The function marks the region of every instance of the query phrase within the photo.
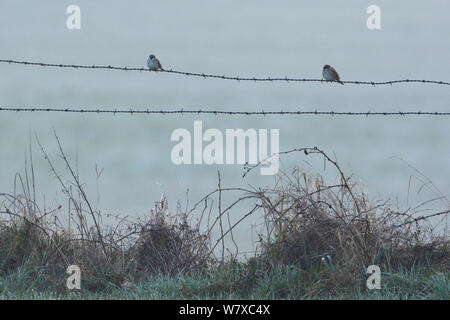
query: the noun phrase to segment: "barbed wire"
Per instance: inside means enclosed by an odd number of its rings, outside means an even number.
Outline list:
[[[276,78],[269,77],[265,78],[257,77],[248,77],[232,76],[209,74],[194,72],[189,72],[167,69],[153,71],[143,67],[142,68],[130,67],[120,67],[108,65],[85,65],[65,64],[61,64],[37,62],[23,61],[0,59],[0,63],[16,64],[32,66],[81,69],[102,69],[107,70],[128,71],[151,72],[159,72],[177,74],[188,76],[206,78],[204,79],[211,78],[226,80],[244,81],[265,82],[283,81],[286,82],[317,82],[326,83],[328,82],[337,83],[332,81],[327,81],[322,79],[302,78],[274,77]],[[434,80],[406,79],[394,80],[377,82],[373,81],[340,81],[345,84],[368,85],[376,86],[379,85],[390,85],[402,83],[412,83],[433,84],[450,86],[450,82]]]
[[[362,112],[340,111],[320,111],[316,110],[312,111],[282,111],[284,110],[276,111],[232,111],[210,110],[204,110],[200,109],[196,110],[174,109],[170,110],[132,109],[97,109],[75,108],[54,108],[30,107],[26,108],[8,107],[0,107],[0,111],[19,112],[52,112],[75,113],[86,113],[109,114],[128,114],[132,115],[159,114],[163,115],[170,114],[198,114],[221,115],[260,115],[264,116],[275,115],[317,115],[340,116],[408,116],[412,115],[423,116],[450,116],[450,112],[412,111],[399,111],[395,112],[389,111],[386,112],[382,111],[374,112],[370,111]]]

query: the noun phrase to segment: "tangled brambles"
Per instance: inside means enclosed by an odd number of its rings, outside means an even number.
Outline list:
[[[426,265],[448,273],[450,265],[449,244],[446,227],[444,235],[435,235],[425,222],[432,217],[439,217],[446,224],[450,205],[441,211],[419,216],[410,210],[396,210],[390,202],[374,203],[368,199],[367,195],[342,172],[337,163],[317,148],[304,148],[293,150],[319,155],[332,164],[339,174],[339,184],[326,184],[320,175],[308,175],[297,168],[290,176],[281,172],[272,188],[222,188],[220,173],[218,188],[190,207],[172,214],[169,210],[167,198],[163,195],[145,220],[106,215],[111,221],[104,225],[100,212],[91,205],[79,177],[71,167],[56,135],[61,157],[69,173],[70,181],[64,182],[42,147],[41,148],[70,205],[66,210],[59,205],[54,209],[40,208],[35,198],[34,175],[17,176],[22,190],[10,194],[0,193],[0,277],[21,276],[16,282],[22,291],[31,286],[39,290],[51,289],[62,293],[65,289],[66,268],[74,263],[82,269],[83,290],[94,292],[106,292],[115,288],[130,289],[133,284],[162,274],[176,280],[180,276],[199,276],[206,281],[204,287],[192,289],[187,282],[181,281],[176,292],[182,295],[188,292],[212,293],[217,292],[242,292],[246,295],[269,279],[277,285],[270,289],[280,298],[289,297],[293,290],[299,290],[301,297],[312,297],[318,292],[364,288],[365,272],[368,265],[378,265],[387,273],[418,265]],[[245,260],[240,258],[239,246],[234,237],[237,227],[252,215],[261,217],[263,221],[256,252],[253,257]],[[250,203],[250,210],[243,212],[231,223],[230,216],[236,205]],[[224,205],[224,193],[233,193],[231,204]],[[225,240],[232,242],[235,252],[225,245]],[[309,283],[308,292],[301,291],[305,283]],[[299,284],[290,289],[292,280]],[[246,169],[247,173],[257,166]]]

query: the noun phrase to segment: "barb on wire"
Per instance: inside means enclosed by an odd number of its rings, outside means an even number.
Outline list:
[[[143,115],[158,114],[164,115],[171,114],[194,114],[198,115],[202,114],[223,115],[244,115],[248,116],[255,115],[261,115],[265,116],[272,115],[317,115],[340,116],[408,116],[412,115],[423,116],[450,116],[450,112],[440,112],[430,111],[426,112],[422,111],[401,111],[395,112],[387,111],[371,112],[373,111],[362,112],[340,111],[320,111],[316,110],[312,111],[282,111],[232,111],[210,110],[187,110],[183,108],[179,109],[166,110],[136,109],[102,109],[98,108],[94,109],[78,108],[58,108],[36,107],[19,108],[15,107],[0,107],[0,111],[19,112],[51,112],[74,113],[86,113],[109,114],[128,114],[132,115],[137,114]]]
[[[270,77],[264,78],[250,77],[230,76],[222,75],[208,74],[196,72],[189,72],[174,70],[161,70],[153,71],[143,67],[142,68],[130,67],[120,67],[108,65],[85,65],[65,64],[61,64],[37,62],[23,61],[0,59],[0,63],[16,64],[32,66],[81,69],[100,69],[111,70],[128,71],[151,72],[159,72],[177,74],[188,76],[205,78],[203,79],[212,78],[226,80],[244,81],[265,82],[283,81],[284,82],[318,82],[325,83],[329,82],[322,79],[302,78],[274,77],[276,78]],[[399,80],[394,80],[377,82],[371,81],[340,81],[345,84],[366,85],[378,86],[376,85],[390,85],[402,83],[417,83],[430,84],[445,85],[449,86],[450,82],[434,80],[414,79],[403,79]]]

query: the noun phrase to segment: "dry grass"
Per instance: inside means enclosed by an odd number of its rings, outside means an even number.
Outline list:
[[[40,209],[34,198],[34,176],[25,171],[25,179],[20,175],[16,175],[20,187],[15,190],[13,195],[0,193],[0,276],[4,276],[25,265],[32,271],[44,270],[50,284],[60,290],[65,290],[66,267],[75,263],[82,270],[83,284],[84,288],[94,291],[103,291],[110,285],[122,286],[130,281],[147,278],[160,273],[172,275],[186,271],[196,271],[206,263],[208,253],[207,249],[208,237],[200,233],[199,228],[188,225],[184,214],[170,215],[167,208],[167,200],[164,198],[159,201],[144,220],[106,215],[111,222],[107,224],[102,223],[103,217],[90,203],[78,176],[70,164],[61,146],[59,139],[55,134],[61,157],[66,167],[70,177],[67,182],[63,180],[43,148],[41,149],[70,204],[68,213],[61,210],[61,205],[51,211]],[[29,171],[33,172],[32,161]]]
[[[377,265],[386,271],[397,270],[401,268],[409,268],[416,264],[424,264],[448,271],[450,267],[449,241],[445,237],[434,235],[430,228],[418,222],[426,219],[417,220],[392,209],[389,203],[374,205],[369,202],[365,194],[346,182],[332,186],[325,186],[320,176],[312,178],[296,171],[293,176],[281,176],[276,186],[260,195],[261,203],[264,210],[268,239],[261,243],[259,259],[265,261],[268,269],[276,265],[290,266],[294,265],[299,266],[307,272],[323,265],[326,272],[323,276],[332,286],[349,287],[355,284],[356,279],[361,279],[368,265]]]
[[[288,270],[294,266],[312,279],[319,275],[318,286],[330,289],[334,287],[351,287],[358,284],[368,265],[376,264],[389,271],[418,264],[426,264],[445,271],[450,268],[448,235],[436,236],[425,222],[431,217],[446,216],[449,209],[418,217],[414,212],[394,210],[390,202],[372,203],[362,191],[346,177],[336,162],[317,148],[295,149],[309,155],[319,155],[332,164],[340,178],[339,184],[325,184],[321,177],[308,175],[297,169],[290,175],[280,174],[273,187],[261,189],[222,188],[220,174],[218,188],[190,207],[173,214],[169,213],[167,199],[163,196],[145,220],[107,216],[113,223],[102,224],[103,217],[90,203],[77,173],[72,168],[55,133],[61,158],[69,174],[69,182],[63,180],[41,145],[41,149],[70,204],[69,211],[63,213],[60,205],[53,210],[40,209],[35,198],[34,172],[30,153],[30,175],[26,170],[24,178],[17,174],[14,194],[0,194],[0,276],[5,276],[25,265],[32,271],[44,271],[48,277],[44,283],[61,291],[65,289],[66,267],[76,263],[82,270],[83,288],[92,291],[104,291],[112,286],[123,287],[128,283],[160,274],[173,277],[179,274],[204,274],[211,270],[223,270],[224,274],[235,273],[236,282],[233,288],[250,287],[260,278],[277,270]],[[248,216],[260,214],[264,221],[256,254],[237,269],[225,271],[240,254],[234,235],[237,226],[245,222]],[[232,224],[230,218],[230,211],[242,203],[250,203],[250,209]],[[238,194],[232,204],[224,205],[222,199],[224,193]],[[227,238],[234,244],[234,252],[224,245]],[[191,222],[194,215],[195,223]]]

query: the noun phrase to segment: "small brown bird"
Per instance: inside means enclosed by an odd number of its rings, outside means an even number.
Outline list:
[[[147,65],[150,71],[151,70],[156,71],[159,70],[163,70],[162,66],[158,59],[154,56],[156,55],[151,54],[148,58],[147,61]]]
[[[338,82],[343,85],[345,84],[341,82],[340,77],[336,70],[332,67],[329,65],[325,65],[323,68],[322,74],[324,79],[328,81],[334,81]]]

